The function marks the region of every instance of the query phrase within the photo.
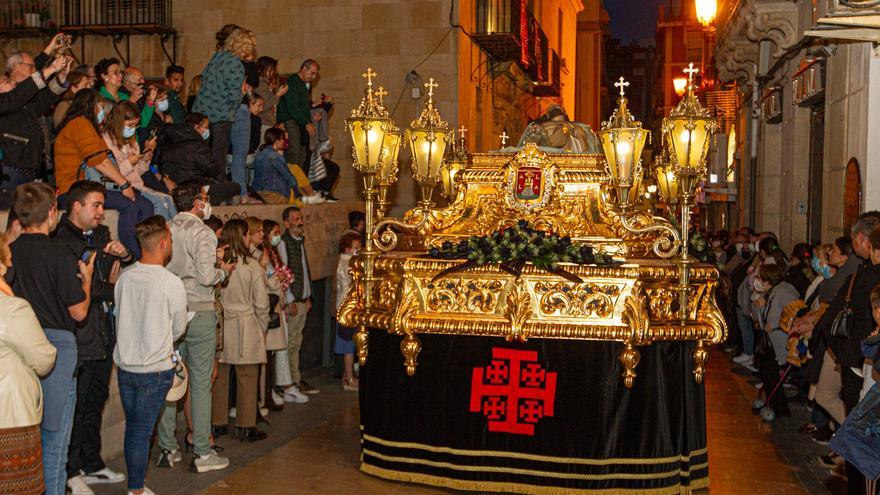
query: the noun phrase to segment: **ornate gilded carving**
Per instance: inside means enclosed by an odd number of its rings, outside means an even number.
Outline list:
[[[714,299],[718,271],[712,265],[691,265],[687,317],[683,323],[678,317],[678,266],[660,258],[651,250],[658,233],[627,234],[601,194],[606,181],[597,155],[541,155],[532,149],[532,157],[521,157],[526,166],[538,164],[542,174],[554,175],[555,187],[543,206],[520,210],[508,203],[511,154],[474,155],[472,162],[456,176],[460,192],[449,208],[415,209],[404,217],[406,228],[395,231],[397,224],[389,223],[376,232],[386,250],[374,260],[372,303],[370,310],[362,306],[364,259],[358,256],[352,260],[353,289],[345,298],[337,316],[343,325],[359,328],[354,338],[361,363],[368,357],[369,331],[385,331],[403,336],[400,347],[407,373],[415,373],[422,348],[419,333],[502,337],[513,342],[537,338],[622,342],[624,346],[619,355],[627,388],[633,385],[640,356],[638,347],[662,341],[700,341],[693,356],[697,381],[705,375],[706,345],[722,342],[728,329]],[[522,219],[540,228],[571,236],[575,242],[587,242],[598,250],[616,255],[622,264],[611,266],[561,264],[566,270],[584,281],[576,284],[526,263],[517,279],[493,265],[472,267],[431,283],[434,276],[462,261],[424,257],[424,248],[491,232]],[[635,214],[630,219],[634,225],[650,223],[647,214]],[[541,193],[551,189],[543,182]]]
[[[636,376],[635,369],[640,360],[640,352],[630,343],[626,343],[623,350],[619,353],[619,359],[623,366],[624,371],[622,375],[626,389],[632,388]]]
[[[506,298],[506,306],[504,312],[504,316],[507,320],[509,324],[509,331],[505,338],[509,341],[526,341],[529,335],[525,330],[525,324],[528,319],[532,317],[533,313],[531,296],[521,279],[517,279],[512,283]]]
[[[565,281],[558,282],[538,282],[534,287],[535,292],[539,299],[539,308],[542,315],[549,316],[584,317],[597,316],[601,318],[610,318],[613,314],[617,299],[620,295],[621,287],[614,284],[603,284],[591,283],[575,284]]]
[[[708,351],[705,347],[704,341],[698,340],[695,348],[692,352],[692,356],[694,363],[693,374],[697,383],[701,384],[705,375],[706,367],[709,357]]]
[[[400,345],[401,351],[404,357],[404,365],[408,376],[412,376],[415,374],[417,365],[417,358],[422,348],[421,343],[417,336],[411,333],[407,333]]]
[[[453,279],[445,278],[432,283],[425,279],[424,285],[428,289],[427,302],[427,307],[430,311],[450,313],[473,313],[490,314],[496,312],[498,301],[498,297],[504,285],[501,280]]]

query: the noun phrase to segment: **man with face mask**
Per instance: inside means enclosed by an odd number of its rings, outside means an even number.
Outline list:
[[[173,240],[172,257],[167,266],[169,271],[181,278],[186,288],[189,312],[194,314],[188,325],[184,340],[180,343],[179,350],[189,370],[192,411],[194,456],[191,467],[195,471],[200,473],[227,468],[230,460],[218,456],[210,445],[211,425],[211,378],[217,344],[216,333],[218,318],[215,308],[215,286],[227,280],[235,266],[234,262],[227,263],[217,245],[217,238],[212,230],[203,222],[211,216],[211,204],[204,184],[197,181],[189,181],[178,185],[173,194],[178,213],[170,223],[170,230]],[[176,436],[177,403],[169,403],[164,410],[158,427],[160,454],[158,467],[170,467],[183,460]]]
[[[54,188],[44,183],[32,182],[18,186],[13,199],[13,205],[23,228],[23,234],[10,246],[16,270],[12,282],[13,292],[30,303],[49,341],[57,350],[56,364],[52,371],[41,379],[44,407],[41,429],[44,476],[47,494],[64,495],[66,490],[68,449],[76,402],[77,343],[75,333],[76,324],[86,319],[91,303],[91,290],[95,259],[94,253],[80,258],[65,247],[53,243],[49,236],[56,228],[60,219]]]

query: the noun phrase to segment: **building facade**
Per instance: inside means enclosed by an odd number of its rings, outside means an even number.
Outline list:
[[[852,221],[861,211],[880,208],[880,190],[865,186],[876,181],[880,171],[880,133],[880,54],[872,45],[879,40],[880,10],[861,0],[819,0],[813,1],[743,0],[720,14],[718,21],[717,69],[721,80],[735,83],[738,88],[736,139],[732,146],[739,207],[738,224],[778,233],[783,246],[789,248],[799,241],[828,242],[847,232]]]
[[[199,73],[214,53],[215,32],[228,22],[244,26],[256,34],[259,55],[277,57],[281,73],[294,73],[305,58],[317,59],[322,73],[312,92],[333,97],[336,107],[329,126],[335,146],[334,158],[343,168],[335,194],[342,199],[360,199],[361,179],[351,168],[350,141],[342,121],[361,99],[365,83],[361,75],[368,66],[380,75],[376,81],[387,89],[386,105],[400,127],[406,127],[422,108],[426,92],[423,84],[432,76],[440,85],[435,94],[442,115],[454,128],[466,127],[471,152],[499,148],[502,131],[516,140],[526,125],[553,103],[562,104],[573,118],[576,113],[577,35],[578,13],[585,7],[581,0],[251,0],[244,2],[229,0],[150,1],[149,30],[145,24],[135,29],[107,28],[107,24],[126,16],[143,15],[141,11],[109,11],[111,3],[94,3],[93,10],[70,17],[65,6],[93,4],[74,0],[50,0],[52,21],[68,31],[86,34],[77,38],[71,50],[83,62],[94,63],[100,58],[114,56],[142,69],[148,78],[161,78],[171,60],[187,68],[187,81]],[[5,15],[0,7],[0,24],[9,19],[8,26],[0,25],[0,45],[6,49],[17,47],[38,52],[50,30],[17,25],[18,11]],[[403,152],[400,179],[392,192],[395,206],[391,213],[399,213],[415,205],[418,193],[408,168],[408,152]],[[111,34],[131,33],[115,41]],[[599,90],[597,82],[588,91]],[[502,44],[506,50],[493,50]]]

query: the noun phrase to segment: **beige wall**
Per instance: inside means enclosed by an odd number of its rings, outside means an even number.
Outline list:
[[[576,119],[589,124],[594,130],[599,129],[600,123],[609,116],[602,114],[602,97],[604,80],[605,52],[605,39],[610,36],[608,15],[604,8],[602,0],[584,0],[584,10],[577,16],[577,75],[575,92],[576,104]]]

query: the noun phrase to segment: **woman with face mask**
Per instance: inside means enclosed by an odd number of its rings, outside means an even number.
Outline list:
[[[112,159],[122,175],[130,182],[133,188],[139,192],[152,203],[156,214],[163,216],[167,220],[172,219],[177,212],[173,200],[170,195],[146,187],[143,176],[151,173],[156,180],[162,180],[161,174],[151,164],[156,145],[156,138],[148,140],[145,144],[145,149],[142,154],[136,138],[136,131],[140,117],[134,104],[128,101],[122,101],[115,106],[102,126],[103,132],[102,137],[111,153]]]
[[[764,343],[762,352],[756,359],[765,391],[769,392],[775,388],[779,380],[781,367],[786,364],[788,335],[780,327],[783,310],[791,303],[799,299],[797,289],[785,280],[786,268],[777,264],[766,265],[760,267],[754,283],[755,289],[762,296],[754,302],[758,325],[763,333],[761,337]],[[785,395],[781,390],[773,394],[770,404],[777,416],[791,416]]]
[[[104,208],[119,211],[118,228],[120,240],[130,252],[139,258],[140,250],[135,233],[135,225],[154,214],[154,209],[152,203],[136,191],[129,179],[124,176],[113,162],[107,146],[101,135],[101,130],[110,113],[111,103],[106,101],[94,90],[86,88],[78,92],[75,96],[65,122],[56,139],[54,147],[56,184],[60,193],[59,202],[63,203],[63,195],[67,193],[73,183],[84,176],[90,180],[97,180],[107,187],[104,200]]]
[[[287,329],[286,312],[290,285],[293,281],[293,274],[282,260],[278,250],[281,240],[281,228],[279,224],[271,220],[263,220],[261,230],[263,234],[261,248],[267,262],[265,266],[270,296],[274,296],[278,298],[277,306],[270,308],[278,314],[279,327],[268,330],[266,338],[267,359],[265,387],[266,407],[270,410],[279,410],[283,408],[284,401],[283,390],[293,384],[288,363],[287,344]]]

